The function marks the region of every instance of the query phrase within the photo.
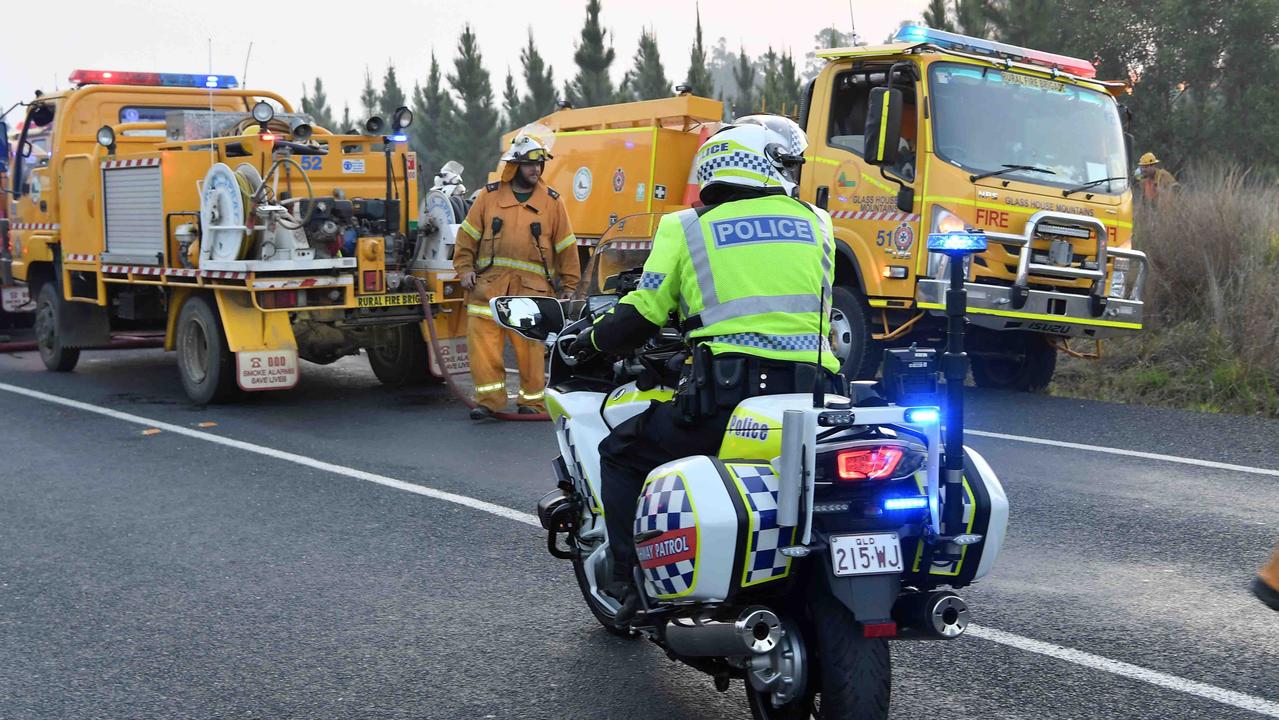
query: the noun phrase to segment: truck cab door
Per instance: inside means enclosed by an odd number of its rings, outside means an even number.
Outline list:
[[[912,188],[916,186],[917,144],[919,122],[915,88],[908,93],[904,107],[902,142],[897,163],[884,171],[894,179],[883,178],[879,169],[863,159],[864,136],[871,89],[886,86],[890,61],[850,63],[828,68],[819,79],[807,116],[811,159],[805,168],[802,197],[815,198],[818,187],[829,187],[829,207],[839,240],[854,252],[867,297],[913,297],[914,257],[920,236],[919,217],[914,210],[905,213],[897,207],[898,182]],[[906,267],[906,276],[888,279],[883,276],[887,266]]]

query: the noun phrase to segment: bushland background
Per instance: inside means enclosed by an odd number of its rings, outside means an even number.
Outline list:
[[[1063,358],[1049,393],[1279,417],[1279,91],[1279,0],[931,0],[922,17],[904,19],[902,24],[915,23],[1093,60],[1102,78],[1127,80],[1132,90],[1123,103],[1133,112],[1137,154],[1154,151],[1181,183],[1174,196],[1138,205],[1133,244],[1151,257],[1145,332],[1105,344],[1100,361]],[[579,107],[670,96],[675,84],[689,84],[697,94],[723,99],[730,116],[756,111],[795,113],[801,85],[821,68],[815,49],[884,41],[888,38],[861,38],[851,25],[815,25],[812,45],[803,48],[777,47],[755,57],[715,36],[714,16],[695,13],[696,37],[686,57],[662,59],[657,42],[660,24],[644,29],[633,51],[615,49],[602,0],[587,0],[575,42],[574,66],[557,72],[538,51],[538,28],[529,28],[518,69],[496,77],[486,68],[480,44],[509,38],[481,39],[465,25],[450,58],[442,64],[433,53],[426,78],[401,78],[390,63],[378,74],[368,70],[360,97],[337,110],[318,77],[303,90],[302,107],[326,127],[347,129],[361,117],[407,105],[416,112],[411,141],[427,177],[450,158],[464,163],[468,187],[476,187],[494,160],[500,133],[554,111],[561,98]]]

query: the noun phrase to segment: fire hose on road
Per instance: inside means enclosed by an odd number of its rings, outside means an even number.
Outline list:
[[[122,335],[113,337],[109,345],[84,349],[145,349],[163,347],[164,343],[164,336],[149,336]],[[35,339],[0,343],[0,353],[8,353],[38,351],[38,343]]]
[[[454,382],[452,373],[445,368],[442,360],[444,356],[438,343],[438,338],[433,319],[430,295],[425,283],[421,278],[414,278],[415,286],[424,310],[425,319],[428,331],[430,347],[432,352],[439,363],[442,376],[446,385],[453,396],[469,408],[478,406],[468,395],[465,390]],[[494,413],[495,418],[506,421],[548,421],[552,418],[546,413],[530,414],[521,414],[502,411]]]

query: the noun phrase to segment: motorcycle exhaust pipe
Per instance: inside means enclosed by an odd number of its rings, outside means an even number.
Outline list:
[[[666,645],[675,653],[690,657],[730,657],[766,654],[775,649],[784,633],[780,620],[773,612],[761,607],[752,607],[744,610],[734,620],[718,620],[709,616],[682,617],[673,619],[665,625],[664,636]]]
[[[970,621],[970,614],[967,604],[961,597],[950,591],[909,593],[900,596],[894,605],[892,615],[898,626],[898,639],[938,639],[949,640],[959,637],[966,629]]]

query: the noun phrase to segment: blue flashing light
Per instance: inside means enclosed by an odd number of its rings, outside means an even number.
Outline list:
[[[944,49],[995,57],[1003,57],[1048,68],[1056,68],[1086,78],[1093,78],[1096,74],[1095,66],[1089,61],[1062,55],[1007,44],[916,25],[902,27],[893,38],[894,42],[928,43]]]
[[[921,496],[916,497],[894,498],[886,498],[883,503],[883,508],[887,511],[921,509],[928,506],[928,498]]]
[[[926,407],[928,408],[915,408],[907,409],[904,414],[904,418],[907,423],[916,424],[933,424],[938,422],[940,418],[940,411],[936,408]]]
[[[976,231],[961,231],[963,232],[929,233],[927,245],[930,252],[937,252],[951,254],[959,254],[985,251],[987,247],[987,238],[984,232]]]
[[[147,86],[158,87],[184,87],[216,89],[221,88],[234,88],[238,86],[238,81],[234,76],[209,74],[155,73],[85,70],[75,70],[70,77],[70,82],[80,86],[97,84]]]
[[[407,142],[408,138],[407,134],[401,133],[399,134],[389,135],[389,140],[393,142]]]

